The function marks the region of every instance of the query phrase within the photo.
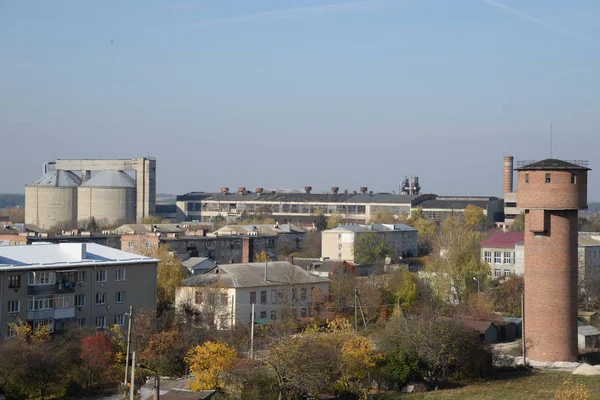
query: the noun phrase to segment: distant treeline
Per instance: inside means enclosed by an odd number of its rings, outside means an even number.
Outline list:
[[[19,207],[24,207],[25,201],[24,194],[0,194],[0,209]]]
[[[589,203],[588,204],[588,210],[586,210],[590,213],[600,213],[600,202],[591,202]]]

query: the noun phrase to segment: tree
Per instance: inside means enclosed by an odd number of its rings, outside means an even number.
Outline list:
[[[318,258],[321,256],[322,244],[322,236],[320,232],[311,231],[304,234],[304,237],[301,243],[301,250],[294,254],[299,257],[312,258]]]
[[[148,215],[144,217],[143,217],[140,222],[142,224],[153,224],[151,225],[168,223],[171,222],[167,219],[157,216],[152,215]]]
[[[375,366],[377,356],[374,350],[374,345],[372,341],[365,337],[357,335],[349,335],[349,338],[343,341],[341,348],[340,360],[341,382],[344,388],[348,389],[352,388],[358,382],[363,382],[367,376],[369,370]],[[351,385],[351,381],[355,383],[354,385]]]
[[[495,310],[496,311],[504,313],[508,316],[513,317],[521,317],[521,299],[524,289],[524,281],[523,277],[520,277],[513,274],[506,280],[498,282],[498,286],[493,291],[493,302]]]
[[[86,388],[93,387],[95,383],[101,383],[106,380],[107,375],[111,373],[111,368],[113,368],[116,353],[115,348],[115,344],[107,334],[100,332],[86,338],[82,340],[80,357],[83,363],[83,367],[87,372],[87,377]]]
[[[448,301],[466,301],[470,293],[476,290],[473,278],[483,280],[487,278],[489,268],[487,264],[481,261],[479,244],[482,239],[481,233],[474,231],[468,227],[457,217],[449,217],[442,223],[441,232],[437,235],[434,245],[434,252],[426,268],[439,300]]]
[[[224,343],[220,342],[207,341],[203,345],[199,345],[189,350],[185,359],[189,366],[191,374],[194,376],[194,380],[190,383],[190,389],[194,391],[218,389],[223,389],[223,374],[234,366],[237,359],[237,352]]]
[[[263,251],[257,255],[255,261],[258,262],[266,262],[271,261],[271,259],[269,255],[267,254],[265,250],[261,250]]]
[[[336,214],[338,213],[334,214],[331,214],[327,221],[327,228],[330,229],[334,228],[344,223],[345,221],[345,217],[341,214]]]
[[[400,347],[396,347],[391,349],[388,354],[378,360],[377,364],[382,374],[382,379],[389,383],[396,384],[401,387],[410,382],[422,378],[426,369],[425,363],[414,354]]]
[[[175,255],[170,253],[169,249],[167,244],[160,244],[158,248],[153,251],[152,256],[160,260],[158,264],[157,289],[157,300],[159,310],[162,310],[169,305],[174,304],[176,289],[186,277],[186,275],[181,260]]]
[[[487,226],[488,221],[483,209],[479,207],[470,204],[466,207],[464,211],[464,215],[465,223],[469,226],[474,229],[483,229]]]
[[[418,207],[412,211],[412,213],[410,218],[407,223],[418,230],[418,239],[419,253],[422,255],[426,255],[431,251],[432,243],[437,233],[437,226],[435,222],[431,220],[428,220],[424,217],[423,212],[421,207]]]
[[[369,221],[370,224],[392,224],[396,222],[396,218],[390,210],[386,208],[385,208],[378,211],[372,215]]]
[[[383,265],[385,261],[386,257],[390,257],[393,253],[391,248],[387,243],[384,236],[373,232],[367,232],[356,236],[354,244],[354,261],[361,264]]]
[[[400,268],[389,275],[385,287],[386,291],[389,293],[394,305],[398,312],[405,312],[411,310],[415,305],[418,299],[418,292],[417,279],[415,275],[404,268]]]
[[[514,220],[511,226],[511,231],[516,232],[524,232],[525,224],[525,215],[522,211]]]
[[[0,210],[0,216],[5,216],[9,218],[10,222],[15,223],[24,223],[25,221],[25,211],[24,207],[11,207],[13,208],[8,208]]]
[[[319,232],[320,232],[327,229],[328,227],[328,221],[326,217],[321,213],[320,213],[315,223],[315,227],[318,233]]]

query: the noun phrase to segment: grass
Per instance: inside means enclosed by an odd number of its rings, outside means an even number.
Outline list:
[[[390,393],[377,397],[378,400],[393,400],[397,399],[414,400],[421,399],[425,400],[438,399],[446,400],[479,399],[514,399],[525,400],[552,399],[555,393],[561,386],[566,379],[571,378],[575,382],[584,384],[590,390],[590,399],[600,399],[600,378],[596,376],[583,376],[573,375],[569,372],[549,371],[537,371],[531,372],[522,370],[499,373],[495,376],[488,379],[461,383],[459,388],[439,390],[434,392],[407,395],[398,393]]]

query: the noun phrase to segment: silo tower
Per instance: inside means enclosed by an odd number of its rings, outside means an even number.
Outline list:
[[[576,361],[578,354],[577,325],[578,228],[578,210],[587,208],[587,162],[571,162],[554,159],[547,159],[542,161],[518,163],[518,205],[525,210],[525,295],[524,332],[528,348],[527,354],[530,359],[537,361]]]

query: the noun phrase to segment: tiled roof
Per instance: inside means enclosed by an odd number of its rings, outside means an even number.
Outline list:
[[[506,232],[492,235],[489,239],[480,243],[481,247],[502,248],[513,248],[516,244],[524,241],[524,232]]]

